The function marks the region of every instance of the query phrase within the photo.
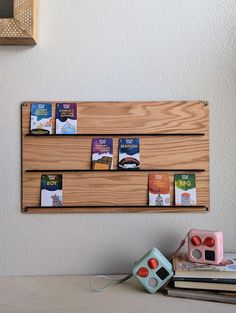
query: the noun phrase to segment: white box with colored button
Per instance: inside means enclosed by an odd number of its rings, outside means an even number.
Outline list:
[[[172,266],[170,262],[163,256],[159,250],[154,247],[136,263],[132,270],[132,273],[144,287],[149,293],[154,293],[163,286],[170,280],[173,275]]]
[[[223,235],[221,231],[210,231],[204,230],[192,229],[188,234],[188,257],[190,261],[199,263],[214,264],[220,264],[223,259]]]

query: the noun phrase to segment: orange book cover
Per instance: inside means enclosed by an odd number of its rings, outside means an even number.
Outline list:
[[[149,174],[149,205],[152,206],[169,206],[170,204],[170,183],[169,174],[167,173],[158,173],[156,174]]]

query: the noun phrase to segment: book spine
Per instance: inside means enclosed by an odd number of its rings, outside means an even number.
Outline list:
[[[173,297],[177,297],[182,298],[200,300],[207,301],[220,302],[225,303],[236,304],[236,298],[234,297],[229,296],[221,294],[217,294],[201,293],[196,292],[196,290],[194,290],[194,292],[189,293],[185,291],[187,290],[181,291],[183,290],[179,291],[178,289],[173,288],[167,290],[167,296]]]
[[[176,281],[196,282],[216,283],[229,284],[236,284],[236,279],[232,278],[202,278],[196,277],[198,278],[192,277],[174,277],[173,280]]]

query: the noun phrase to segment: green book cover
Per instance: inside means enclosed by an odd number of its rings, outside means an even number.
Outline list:
[[[188,206],[192,205],[196,205],[196,179],[195,174],[175,174],[175,205]]]

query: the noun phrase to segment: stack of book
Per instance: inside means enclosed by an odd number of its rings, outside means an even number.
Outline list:
[[[174,257],[173,262],[174,275],[173,282],[173,287],[167,287],[167,296],[204,300],[221,302],[232,303],[236,304],[236,254],[225,254],[221,265],[211,265],[195,263],[189,261],[186,254],[181,253]]]

